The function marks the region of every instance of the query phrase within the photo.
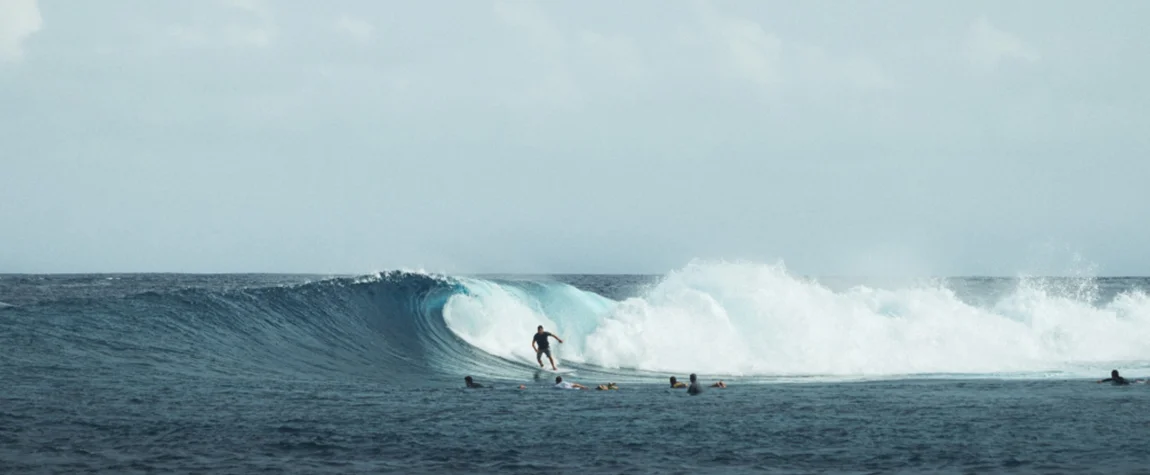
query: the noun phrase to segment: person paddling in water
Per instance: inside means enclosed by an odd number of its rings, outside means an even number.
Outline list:
[[[555,380],[555,384],[553,387],[556,389],[562,389],[587,390],[587,387],[578,383],[564,382],[561,376],[557,376]]]
[[[1134,382],[1143,382],[1140,380],[1129,380],[1119,375],[1118,369],[1117,371],[1116,369],[1111,371],[1111,377],[1098,381],[1098,383],[1102,383],[1109,382],[1114,385],[1128,385]]]
[[[557,370],[553,357],[550,350],[548,337],[554,337],[561,345],[564,341],[559,337],[549,332],[544,331],[544,328],[541,324],[537,329],[537,333],[533,336],[532,348],[536,351],[538,364],[539,363],[540,367],[545,367],[541,359],[543,354],[547,355],[552,366],[553,370]]]

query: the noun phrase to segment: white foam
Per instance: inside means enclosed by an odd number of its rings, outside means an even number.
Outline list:
[[[894,289],[855,288],[837,292],[816,282],[791,276],[782,265],[696,262],[670,274],[645,295],[616,303],[563,285],[558,297],[480,281],[465,282],[475,293],[450,299],[443,313],[450,329],[473,346],[503,358],[534,363],[529,340],[537,324],[556,329],[568,342],[558,351],[568,360],[610,368],[682,373],[771,376],[802,375],[865,376],[921,374],[1105,374],[1112,363],[1123,362],[1122,368],[1149,367],[1150,299],[1142,292],[1125,293],[1100,306],[1091,285],[1070,288],[1056,287],[1041,279],[1025,279],[1003,299],[982,308],[964,302],[941,284]],[[567,302],[560,313],[546,298]]]
[[[539,309],[530,307],[534,299],[517,289],[472,279],[464,279],[465,284],[470,290],[469,294],[452,296],[444,306],[443,314],[445,322],[450,329],[468,343],[489,353],[512,361],[531,362],[536,358],[530,346],[532,333],[537,325],[554,328],[554,322],[547,318]]]

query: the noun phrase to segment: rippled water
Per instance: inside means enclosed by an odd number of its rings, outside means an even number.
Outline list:
[[[761,384],[709,390],[699,397],[654,385],[624,386],[620,391],[558,391],[541,382],[519,391],[511,382],[480,390],[393,382],[203,381],[91,381],[85,384],[33,378],[7,382],[0,411],[0,467],[5,473],[160,472],[256,473],[260,472],[535,473],[837,472],[938,471],[949,472],[1146,473],[1145,449],[1150,446],[1150,385],[1115,387],[1083,381],[906,381],[824,384]]]

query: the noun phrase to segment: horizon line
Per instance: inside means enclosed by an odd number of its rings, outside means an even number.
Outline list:
[[[86,276],[164,275],[215,276],[238,275],[261,276],[311,276],[356,277],[396,272],[419,273],[434,275],[491,277],[506,276],[528,277],[543,276],[555,277],[572,276],[638,276],[649,277],[666,275],[674,271],[660,273],[626,272],[465,272],[452,273],[433,271],[402,269],[353,273],[335,272],[304,272],[234,271],[212,272],[158,271],[45,272],[0,272],[0,276]],[[1052,278],[1104,278],[1111,279],[1134,278],[1150,278],[1150,275],[1075,275],[1043,274],[1023,275],[977,274],[935,275],[878,275],[846,274],[800,274],[794,273],[793,277],[806,278],[966,278],[972,279],[981,278]]]

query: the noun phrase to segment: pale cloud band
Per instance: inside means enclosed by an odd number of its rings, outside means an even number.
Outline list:
[[[713,2],[639,0],[615,3],[486,1],[394,2],[351,0],[331,4],[250,0],[132,1],[133,8],[109,8],[100,2],[0,0],[0,224],[0,270],[298,270],[417,266],[464,271],[660,271],[700,256],[780,260],[808,272],[847,272],[860,255],[938,273],[1011,271],[1018,258],[1011,250],[1040,237],[1072,243],[1104,265],[1144,266],[1150,258],[1127,255],[1130,243],[1150,241],[1150,228],[1131,218],[1147,197],[1147,120],[1146,19],[1150,2],[1118,2],[1105,9],[1075,4],[1040,9],[988,0],[947,4],[908,1],[883,3],[732,0]]]
[[[373,25],[365,20],[348,15],[342,15],[335,21],[335,26],[336,30],[361,43],[365,43],[371,40],[374,29]]]
[[[970,26],[966,46],[967,57],[974,67],[985,70],[991,70],[997,67],[1001,62],[1013,60],[1025,62],[1037,62],[1040,58],[1039,53],[1016,36],[1000,29],[991,24],[987,18],[983,15]]]
[[[0,0],[0,61],[20,61],[24,55],[22,44],[27,38],[40,30],[43,24],[38,5],[36,0]]]

